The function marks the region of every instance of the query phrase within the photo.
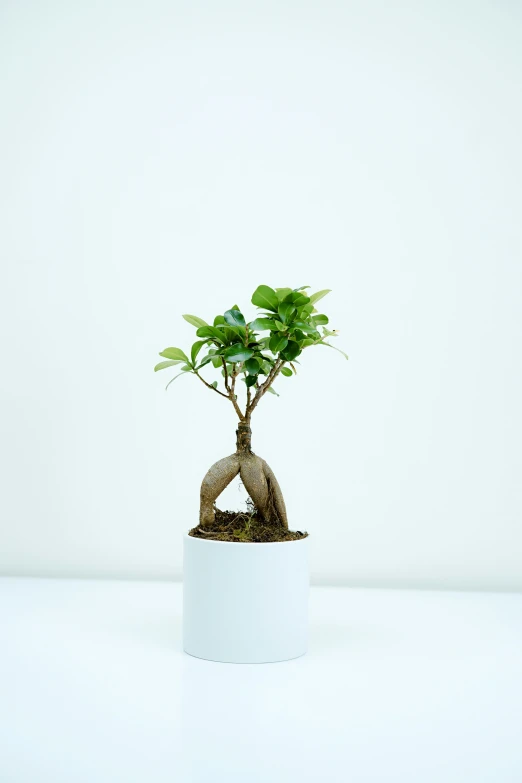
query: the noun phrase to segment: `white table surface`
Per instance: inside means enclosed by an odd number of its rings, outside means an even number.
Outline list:
[[[438,783],[520,783],[522,779],[522,595],[350,589],[321,587],[311,589],[311,645],[307,656],[287,663],[256,665],[217,664],[192,658],[181,650],[181,585],[171,583],[1,578],[0,583],[0,782],[7,783],[291,783],[295,781]]]

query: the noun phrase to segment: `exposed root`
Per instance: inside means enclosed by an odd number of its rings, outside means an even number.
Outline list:
[[[263,461],[251,452],[249,453],[240,453],[240,475],[245,488],[257,509],[265,521],[270,521],[269,516],[269,490],[268,485],[263,467]]]
[[[200,525],[204,526],[213,524],[215,516],[214,504],[217,498],[239,472],[240,467],[240,463],[238,454],[233,454],[218,461],[209,469],[202,482],[200,494]]]
[[[266,462],[251,451],[250,444],[251,431],[248,423],[240,422],[237,432],[237,449],[236,453],[216,462],[207,473],[201,486],[200,503],[200,528],[213,528],[216,520],[216,514],[233,514],[233,512],[220,512],[215,507],[215,500],[239,472],[243,484],[251,499],[253,506],[249,513],[250,519],[261,520],[264,526],[270,526],[276,530],[288,530],[288,519],[283,494],[274,473]],[[236,524],[234,519],[227,517],[227,526]],[[201,535],[205,536],[206,532],[202,530]],[[243,516],[239,512],[238,517]]]
[[[265,460],[261,460],[264,473],[268,485],[269,495],[269,513],[271,517],[274,516],[278,519],[285,528],[288,528],[288,522],[286,508],[282,492],[279,484],[272,470]]]

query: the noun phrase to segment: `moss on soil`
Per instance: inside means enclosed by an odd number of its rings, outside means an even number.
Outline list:
[[[215,508],[215,521],[213,525],[197,526],[189,531],[189,535],[203,539],[234,542],[281,542],[299,540],[307,537],[308,533],[300,531],[290,531],[278,522],[269,524],[265,522],[250,499],[247,503],[247,511],[225,511]]]

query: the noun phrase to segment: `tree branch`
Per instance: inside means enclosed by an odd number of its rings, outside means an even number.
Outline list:
[[[229,382],[229,377],[226,365],[226,360],[221,356],[225,374],[225,385],[229,395],[223,395],[228,397],[231,401],[240,420],[243,421],[245,417],[241,411],[237,402],[235,395],[235,381],[237,374],[236,368],[232,371],[231,382]]]
[[[228,379],[228,375],[227,364],[225,359],[222,355],[221,359],[224,371],[224,378],[225,388],[226,388],[229,393],[230,391]]]
[[[267,378],[258,388],[254,398],[246,410],[246,415],[249,417],[261,398],[272,384],[280,371],[284,363],[284,360],[280,359],[276,361]]]
[[[195,373],[200,380],[210,389],[211,389],[223,397],[227,399],[229,399],[228,395],[223,393],[203,379],[203,378],[196,370]]]

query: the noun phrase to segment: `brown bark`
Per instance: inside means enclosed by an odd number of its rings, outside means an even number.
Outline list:
[[[271,521],[269,517],[269,492],[266,477],[263,468],[263,462],[259,457],[252,453],[242,453],[240,457],[240,475],[243,483],[256,508],[267,522]]]
[[[276,515],[279,519],[285,528],[288,528],[288,524],[286,507],[282,491],[278,482],[273,472],[268,464],[262,459],[262,463],[264,474],[268,483],[269,495],[273,502]]]
[[[249,419],[239,422],[236,432],[236,453],[218,461],[209,469],[202,483],[200,495],[200,526],[211,526],[215,519],[214,504],[220,494],[239,472],[244,486],[258,511],[266,522],[288,528],[287,514],[282,491],[273,472],[266,462],[251,451],[251,432]]]
[[[200,494],[200,525],[211,525],[214,521],[215,517],[214,504],[217,498],[239,472],[240,467],[239,458],[236,453],[222,459],[217,462],[209,469],[202,482]]]
[[[236,432],[236,449],[238,454],[243,453],[251,453],[251,429],[248,422],[244,421],[239,423]]]

